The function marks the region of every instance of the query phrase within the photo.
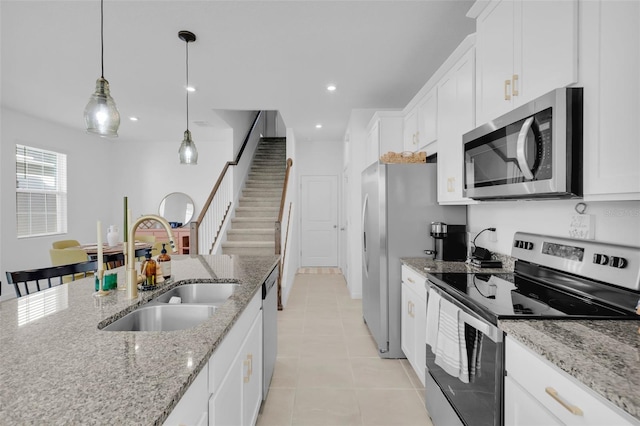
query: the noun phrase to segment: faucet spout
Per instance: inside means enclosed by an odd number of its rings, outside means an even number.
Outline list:
[[[130,226],[129,230],[124,230],[128,233],[127,250],[126,254],[127,260],[127,268],[126,272],[127,284],[127,299],[133,299],[137,298],[137,272],[135,266],[135,241],[134,239],[135,231],[141,223],[147,220],[154,220],[160,223],[166,230],[169,240],[169,244],[173,253],[177,252],[171,227],[165,219],[156,215],[151,214],[141,216]]]

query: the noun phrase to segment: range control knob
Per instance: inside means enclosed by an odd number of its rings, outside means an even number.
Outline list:
[[[525,248],[528,250],[532,250],[534,246],[535,245],[531,242],[525,242]]]
[[[514,243],[514,247],[519,248],[523,247],[522,246],[522,243],[524,243],[520,240],[515,240]]]
[[[627,260],[624,258],[620,257],[612,256],[609,261],[609,266],[617,268],[625,268],[627,265]]]
[[[609,262],[609,257],[603,254],[601,254],[596,253],[593,257],[593,263],[603,265],[607,265]]]

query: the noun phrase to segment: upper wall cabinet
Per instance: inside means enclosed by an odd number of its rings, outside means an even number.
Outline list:
[[[381,111],[375,113],[368,126],[367,131],[367,139],[365,168],[379,160],[380,156],[388,152],[399,152],[403,151],[402,141],[403,127],[403,117],[401,111]]]
[[[477,20],[476,71],[476,123],[482,124],[495,118],[518,106],[527,102],[556,88],[567,86],[577,81],[577,63],[578,9],[577,0],[557,1],[493,0],[489,2],[476,2],[467,15]]]
[[[463,168],[463,148],[462,135],[475,127],[474,112],[474,80],[475,50],[472,46],[468,46],[463,56],[453,65],[449,71],[440,81],[437,87],[438,93],[437,115],[438,119],[438,203],[443,204],[468,204],[473,201],[463,197],[463,185],[464,181]]]
[[[580,2],[580,85],[584,87],[584,200],[640,200],[640,137],[638,132],[640,116],[640,23],[640,1],[597,1]]]
[[[404,148],[405,151],[413,151],[426,150],[428,156],[432,154],[438,149],[432,144],[437,141],[437,88],[433,88],[405,115],[403,132]]]

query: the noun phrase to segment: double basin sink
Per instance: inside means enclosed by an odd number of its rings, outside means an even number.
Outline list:
[[[219,306],[223,304],[234,292],[238,285],[233,283],[196,283],[179,285],[158,296],[148,303],[138,308],[101,329],[105,331],[171,331],[187,329],[194,327],[211,317]],[[180,303],[168,303],[174,297],[180,298]]]

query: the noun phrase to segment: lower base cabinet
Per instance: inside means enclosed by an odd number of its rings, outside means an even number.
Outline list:
[[[519,342],[507,336],[505,340],[505,366],[506,370],[504,400],[504,411],[505,425],[521,426],[528,425],[573,425],[580,426],[617,425],[638,425],[638,421],[612,403],[529,349]]]
[[[261,294],[258,292],[209,361],[209,425],[220,426],[255,425],[262,399],[262,325]]]
[[[227,335],[223,339],[207,364],[199,374],[164,423],[164,425],[233,426],[255,425],[262,400],[262,327],[261,292],[258,291]]]

